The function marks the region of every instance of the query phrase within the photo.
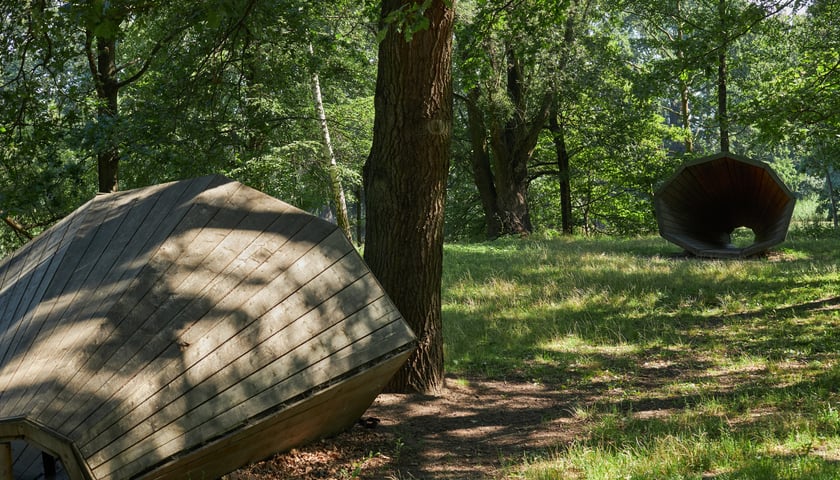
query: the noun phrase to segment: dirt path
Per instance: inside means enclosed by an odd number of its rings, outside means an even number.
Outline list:
[[[361,422],[345,433],[281,455],[238,471],[228,476],[232,480],[303,479],[414,479],[457,480],[503,478],[507,462],[519,462],[527,452],[539,451],[573,440],[583,429],[583,421],[574,417],[574,402],[583,400],[584,394],[549,385],[531,383],[472,380],[465,382],[448,379],[445,394],[436,396],[381,394],[364,415]]]

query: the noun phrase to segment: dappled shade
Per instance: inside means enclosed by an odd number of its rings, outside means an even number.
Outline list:
[[[703,158],[683,164],[662,186],[655,194],[654,203],[660,234],[666,239],[697,256],[721,258],[742,258],[760,254],[785,240],[795,202],[794,196],[769,166],[765,163],[726,153]],[[755,240],[747,246],[734,246],[731,232],[740,227],[751,229]]]
[[[216,478],[245,464],[348,427],[357,420],[414,348],[415,337],[349,241],[337,227],[237,182],[217,175],[96,197],[0,264],[0,442],[12,442],[15,479],[40,478],[54,466],[42,460],[42,451],[58,459],[58,474],[71,479],[184,478]]]

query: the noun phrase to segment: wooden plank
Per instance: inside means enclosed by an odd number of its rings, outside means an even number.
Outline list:
[[[197,236],[217,210],[224,204],[222,200],[214,210],[212,202],[202,202],[200,196],[192,198],[182,206],[183,216],[167,216],[176,219],[175,223],[167,225],[174,237],[185,242],[173,241],[160,243],[167,235],[154,239],[156,247],[153,253],[139,273],[134,277],[120,299],[106,315],[106,320],[98,324],[94,342],[87,346],[93,351],[84,355],[81,359],[85,364],[72,369],[76,374],[74,385],[68,387],[71,394],[88,395],[88,401],[77,403],[85,406],[86,411],[100,404],[105,400],[100,398],[96,390],[100,385],[90,383],[92,377],[99,375],[114,375],[114,369],[104,368],[94,369],[94,365],[103,365],[116,354],[120,353],[119,348],[130,339],[135,329],[142,328],[142,323],[131,323],[130,311],[125,310],[125,306],[134,307],[139,304],[135,297],[139,296],[164,299],[170,295],[168,289],[159,293],[155,289],[166,284],[165,278],[172,281],[179,281],[183,276],[183,268],[179,269],[177,263],[187,256],[186,251],[192,239]],[[238,189],[226,179],[214,178],[210,186],[217,191],[224,191],[226,183],[228,189],[234,192]],[[55,415],[63,418],[68,414],[78,414],[81,412],[68,410],[64,408],[53,408]],[[61,419],[52,418],[50,422],[60,430]],[[160,302],[152,301],[152,309],[156,308]],[[143,349],[143,343],[136,343],[134,347]],[[39,404],[39,408],[45,408],[44,404]],[[75,329],[82,328],[76,324]],[[189,196],[197,192],[191,191]],[[66,400],[66,395],[60,401]]]
[[[104,206],[98,202],[89,203],[88,212],[79,228],[76,241],[70,242],[47,285],[42,301],[23,330],[19,330],[15,332],[12,339],[4,342],[4,351],[0,363],[3,367],[0,377],[0,417],[10,416],[14,413],[8,411],[9,405],[6,394],[11,391],[9,387],[16,377],[18,368],[26,363],[27,357],[35,353],[31,347],[37,334],[43,329],[48,329],[49,322],[55,319],[53,312],[61,301],[61,294],[65,285],[71,281],[74,272],[88,245],[92,241],[97,225],[90,219],[100,217],[103,213]],[[14,389],[15,394],[21,394],[20,390]]]
[[[395,372],[404,362],[409,352],[404,352],[369,369],[358,373],[340,383],[332,385],[292,404],[283,410],[247,427],[217,439],[193,451],[189,451],[138,477],[142,480],[196,478],[217,478],[234,469],[262,459],[268,456],[340,431],[348,427],[360,417]],[[115,475],[107,478],[121,478]]]
[[[7,442],[2,442],[0,445],[0,480],[14,480],[13,472],[12,453],[11,444]]]
[[[125,378],[115,377],[114,382],[114,389],[124,388],[128,392],[131,387],[130,382],[126,383]],[[242,276],[234,275],[222,275],[221,278],[224,279],[238,278],[243,283],[251,283],[251,281],[256,279],[252,277],[245,277],[243,280]],[[163,340],[162,344],[164,349],[172,345],[172,335],[163,335]],[[249,256],[248,259],[261,260],[264,264],[267,259],[262,254],[254,256]],[[136,361],[150,362],[155,360],[143,357],[137,357]],[[109,414],[113,412],[113,404],[105,409]],[[228,284],[225,292],[231,290],[236,284]],[[135,380],[145,387],[144,381],[139,377]],[[301,217],[300,220],[308,221],[313,218],[310,216],[305,218]],[[138,363],[136,368],[139,369],[143,368],[143,363]],[[286,257],[286,261],[292,261],[293,258]],[[128,370],[129,373],[136,374],[136,371]],[[246,271],[253,271],[254,269],[250,267]],[[175,347],[176,351],[180,348],[176,345]],[[161,330],[155,333],[161,334]],[[276,263],[271,266],[277,267]],[[206,306],[201,308],[210,308]]]
[[[72,303],[76,292],[72,291],[68,294],[61,290],[56,290],[53,286],[69,284],[80,281],[74,275],[79,275],[83,278],[87,275],[88,271],[85,267],[86,258],[83,251],[72,252],[75,243],[71,242],[68,250],[74,254],[68,256],[69,262],[62,262],[62,266],[67,266],[63,271],[60,267],[50,282],[50,286],[45,293],[46,300],[49,308],[39,309],[38,320],[28,324],[26,329],[22,329],[10,349],[12,351],[17,351],[21,354],[16,357],[23,366],[22,374],[26,376],[26,369],[34,363],[32,359],[42,352],[32,347],[35,339],[42,331],[49,332],[51,328],[55,326],[55,322]],[[102,230],[113,232],[115,226],[111,225],[111,229],[91,226],[87,236],[91,243],[96,242],[97,237],[96,232]],[[96,206],[94,202],[91,214],[87,216],[86,223],[90,224],[90,217],[96,213]],[[102,242],[99,242],[99,249],[93,251],[94,255],[98,255],[103,247]],[[62,279],[56,282],[56,277],[67,275],[66,281]],[[4,401],[4,407],[8,408],[9,403]],[[109,221],[114,220],[111,216]],[[6,360],[4,363],[9,364]]]
[[[253,379],[254,387],[247,381],[240,381],[224,393],[228,395],[248,397],[247,401],[233,405],[229,398],[219,395],[199,405],[181,422],[168,425],[155,431],[154,442],[143,442],[96,466],[97,462],[106,452],[99,452],[88,459],[97,475],[124,464],[137,463],[145,468],[170,456],[189,446],[196,447],[205,441],[242,425],[244,421],[276,406],[278,402],[277,393],[293,398],[339,377],[343,376],[383,355],[382,351],[394,351],[407,344],[404,324],[398,314],[391,317],[391,322],[354,342],[339,332],[343,328],[349,328],[344,323],[323,333],[317,342],[309,342],[289,353],[291,364],[319,359],[311,366],[286,377],[290,360],[286,358],[277,359],[271,367],[262,370],[254,375],[262,377]],[[353,327],[362,330],[380,322],[356,322]],[[192,418],[207,419],[195,428],[189,423]],[[272,384],[264,378],[277,382]]]
[[[68,275],[76,269],[76,263],[83,254],[85,249],[91,242],[101,216],[107,211],[111,204],[110,197],[101,196],[95,201],[88,202],[88,208],[81,211],[79,215],[74,215],[74,217],[83,219],[85,222],[81,231],[76,230],[68,232],[63,251],[54,256],[59,259],[67,257],[69,261],[65,262],[54,261],[50,272],[46,277],[50,282],[51,296],[47,295],[45,300],[38,308],[38,314],[41,318],[41,322],[35,332],[43,336],[48,335],[43,330],[43,325],[47,318],[51,314],[52,306],[56,303],[57,295],[60,291],[71,280],[63,276]],[[69,241],[77,235],[81,238],[73,242]],[[60,263],[62,267],[61,271],[55,272]],[[27,354],[37,354],[40,352],[27,352]],[[11,404],[4,404],[8,408]]]
[[[11,440],[13,463],[13,473],[16,479],[38,478],[33,473],[33,467],[35,460],[35,450],[37,449],[22,439],[20,440]]]
[[[677,173],[668,183],[666,188],[660,192],[659,196],[662,200],[675,208],[682,210],[687,205],[695,204],[699,198],[701,198],[702,192],[693,176]]]
[[[2,334],[2,342],[0,342],[0,358],[5,358],[14,344],[14,340],[23,326],[24,330],[31,317],[20,319],[13,314],[19,309],[22,302],[24,282],[19,281],[30,259],[30,255],[37,252],[38,246],[44,246],[47,242],[38,242],[37,246],[31,243],[25,255],[20,255],[15,262],[11,262],[5,272],[9,277],[7,286],[0,295],[0,327]],[[0,378],[8,371],[4,368],[0,372]],[[4,392],[0,392],[1,399]]]
[[[13,411],[29,412],[31,416],[38,416],[42,407],[52,402],[57,390],[68,383],[69,379],[83,369],[81,363],[85,357],[79,355],[80,343],[89,348],[89,340],[100,338],[107,324],[96,318],[96,309],[100,307],[104,297],[113,297],[120,277],[114,278],[115,272],[119,271],[120,275],[128,270],[124,265],[132,265],[142,245],[132,244],[132,250],[125,250],[132,240],[141,224],[147,217],[163,193],[173,190],[172,185],[168,184],[120,194],[113,194],[124,198],[100,196],[100,201],[115,200],[121,205],[124,219],[115,223],[119,225],[101,255],[95,261],[89,275],[94,278],[89,290],[80,287],[75,297],[84,301],[77,300],[64,312],[62,323],[75,326],[82,322],[96,321],[92,328],[68,328],[56,338],[41,338],[49,343],[44,349],[43,358],[39,359],[40,378],[49,378],[49,382],[43,382],[25,395],[21,395],[16,404],[12,406]],[[167,216],[160,215],[152,223],[154,228],[160,227],[159,220]],[[55,373],[48,374],[45,369],[51,369]],[[115,269],[114,264],[121,265],[121,269]],[[144,231],[148,235],[154,231]]]
[[[0,288],[0,331],[6,333],[9,329],[9,323],[15,320],[19,320],[29,306],[31,300],[27,298],[27,293],[32,294],[38,290],[39,278],[39,271],[43,277],[43,264],[52,260],[54,253],[50,247],[54,247],[56,243],[55,239],[63,237],[66,230],[72,223],[72,219],[66,219],[58,225],[32,240],[19,250],[6,262],[0,275],[0,287],[8,285],[4,288]],[[83,213],[71,217],[83,217]]]
[[[147,222],[155,192],[117,194],[92,202],[78,228],[79,236],[67,243],[62,260],[46,262],[49,243],[37,244],[24,264],[48,280],[41,284],[44,299],[28,324],[11,337],[21,355],[9,353],[14,369],[0,370],[0,383],[15,375],[17,388],[0,406],[11,413],[0,424],[0,439],[16,427],[8,426],[12,415],[24,414],[50,421],[50,427],[27,433],[54,448],[61,448],[83,477],[88,464],[73,444],[64,444],[71,433],[98,443],[112,434],[131,439],[127,448],[116,447],[118,463],[104,467],[110,471],[131,464],[131,470],[163,461],[155,447],[143,442],[143,423],[158,421],[166,428],[162,437],[152,429],[155,440],[177,450],[183,439],[201,443],[240,428],[236,415],[256,412],[251,419],[277,407],[277,399],[266,393],[282,383],[281,391],[307,396],[336,378],[377,358],[414,340],[399,317],[383,319],[391,326],[365,333],[378,324],[368,321],[357,322],[359,341],[343,322],[352,315],[361,315],[382,292],[369,273],[339,229],[296,210],[289,215],[300,230],[281,239],[285,248],[274,250],[278,231],[287,228],[273,205],[254,212],[254,202],[222,195],[223,185],[188,208],[206,215],[176,223],[173,232],[184,234],[153,249],[146,235],[160,230]],[[20,291],[32,296],[35,276],[14,281]],[[151,398],[136,395],[150,386],[164,395]],[[135,424],[137,434],[113,426],[124,421]],[[199,408],[211,418],[192,415]],[[291,363],[283,370],[278,356]],[[41,265],[54,269],[50,277]],[[267,319],[282,318],[271,324]]]
[[[225,316],[213,315],[202,320],[212,306],[200,301],[193,301],[176,316],[165,319],[171,322],[169,328],[160,328],[147,338],[140,339],[144,354],[131,359],[109,383],[108,387],[117,401],[109,403],[106,408],[100,408],[89,418],[85,420],[80,439],[81,444],[110,425],[145,399],[145,396],[135,394],[149,389],[149,378],[156,378],[158,373],[166,369],[170,362],[178,362],[182,353],[179,342],[193,344],[208,331],[224,320]],[[294,292],[301,283],[320,272],[316,269],[307,270],[306,265],[316,261],[322,257],[321,253],[312,251],[313,244],[325,237],[336,239],[340,231],[335,227],[324,222],[310,222],[290,240],[280,253],[269,258],[241,282],[242,287],[258,287],[262,293],[258,295],[247,288],[236,288],[220,296],[215,308],[217,312],[228,312],[241,322],[251,321],[259,316],[258,310],[266,297],[279,301]],[[301,260],[311,257],[315,260]],[[344,244],[350,244],[344,239]]]
[[[132,426],[132,422],[127,422],[120,417],[130,413],[138,406],[143,404],[163,388],[173,389],[173,381],[190,365],[184,363],[183,356],[188,352],[195,351],[205,354],[232,337],[241,329],[256,321],[269,310],[282,302],[331,266],[335,259],[323,255],[321,249],[313,249],[305,242],[293,242],[291,247],[309,248],[306,254],[288,266],[279,274],[270,264],[266,270],[276,275],[269,284],[261,283],[255,284],[257,291],[242,290],[231,292],[228,296],[238,308],[222,308],[220,312],[230,312],[221,317],[211,317],[185,330],[180,331],[177,336],[183,344],[195,345],[199,347],[182,352],[177,343],[173,341],[173,330],[164,331],[157,337],[163,345],[168,346],[169,354],[156,356],[166,360],[166,363],[150,360],[144,371],[139,372],[132,383],[125,386],[131,396],[125,396],[120,409],[110,408],[107,417],[94,424],[88,422],[87,430],[94,439],[93,446],[83,446],[86,452],[90,449],[94,451]],[[336,255],[345,255],[353,248],[336,227],[330,226],[332,232],[321,244],[329,245]],[[147,416],[141,416],[137,423],[143,423]],[[84,436],[80,441],[80,446],[87,444]],[[271,276],[259,275],[267,279]]]
[[[138,194],[125,194],[100,195],[96,201],[105,204],[107,218],[93,235],[87,250],[82,255],[79,265],[72,274],[74,278],[60,294],[59,308],[53,311],[41,331],[36,333],[39,339],[38,344],[32,343],[27,356],[28,361],[19,374],[25,378],[49,379],[49,381],[34,385],[18,398],[17,402],[8,404],[7,412],[20,411],[21,407],[38,394],[43,399],[54,395],[53,389],[57,387],[56,379],[63,374],[55,374],[56,369],[69,369],[77,366],[78,357],[72,353],[66,354],[78,337],[83,335],[89,338],[95,338],[96,330],[92,336],[88,328],[68,328],[69,324],[64,319],[73,319],[74,327],[89,320],[84,310],[90,303],[89,295],[103,288],[103,279],[114,260],[112,252],[119,253],[119,248],[114,248],[114,242],[118,240],[122,232],[132,229],[131,212],[138,199]],[[62,359],[69,359],[70,365]]]
[[[21,417],[0,420],[0,441],[8,441],[22,439],[41,450],[61,459],[61,463],[64,471],[71,480],[89,480],[94,478],[91,472],[75,447],[68,439],[38,422]]]
[[[2,352],[1,357],[6,356],[6,349],[11,340],[10,335],[14,335],[20,324],[13,325],[12,321],[21,321],[15,313],[26,302],[22,299],[28,289],[30,272],[37,270],[40,266],[44,255],[44,250],[53,243],[51,233],[61,234],[61,230],[51,230],[45,234],[34,239],[28,243],[5,262],[2,268],[2,287],[0,294],[0,329],[3,333]],[[70,221],[64,222],[62,226],[70,226]],[[52,255],[48,255],[47,260],[51,259]],[[75,217],[84,217],[81,214]]]
[[[196,407],[216,395],[229,395],[246,385],[244,392],[262,390],[266,386],[253,383],[259,380],[269,382],[277,380],[252,375],[278,359],[301,347],[309,340],[343,321],[361,323],[366,315],[384,316],[394,311],[393,305],[382,297],[383,293],[374,286],[370,274],[346,287],[336,285],[341,291],[321,305],[309,306],[305,298],[297,309],[284,302],[283,309],[287,318],[279,318],[274,322],[263,322],[220,345],[209,355],[197,353],[203,357],[191,365],[191,359],[185,358],[184,364],[190,366],[181,373],[178,378],[155,396],[151,397],[118,423],[112,426],[113,432],[100,434],[100,438],[123,438],[131,445],[155,433],[156,442],[160,440],[162,427],[178,421],[178,428],[184,428],[191,422],[200,422],[212,413],[196,415]],[[299,361],[290,364],[286,371],[289,375],[307,366]],[[274,399],[278,402],[288,399],[284,392],[278,392]],[[226,402],[244,402],[248,397],[236,397]],[[334,272],[330,271],[318,278],[331,277]],[[132,430],[126,432],[125,425],[135,425]],[[318,362],[322,357],[316,357],[309,364]],[[358,335],[362,336],[370,332],[360,331]],[[304,292],[300,297],[312,296]],[[364,312],[359,311],[368,305]],[[221,408],[227,408],[226,403]]]
[[[39,461],[41,457],[41,450],[23,440],[12,441],[14,469],[14,475],[17,480],[30,479],[39,479],[44,477],[44,473]]]
[[[67,375],[57,379],[56,383],[63,387],[55,398],[36,397],[35,402],[27,407],[35,415],[46,409],[51,409],[54,414],[48,420],[59,424],[70,415],[78,415],[90,410],[95,402],[95,398],[88,389],[87,382],[102,369],[105,363],[101,352],[108,348],[112,348],[111,335],[120,325],[110,320],[105,312],[95,312],[87,316],[106,318],[95,331],[97,341],[91,342],[91,338],[82,334],[83,328],[74,329],[77,335],[75,341],[65,348],[69,356],[82,349],[93,352],[84,356],[75,368],[67,369]],[[141,253],[155,250],[166,235],[164,234],[149,245],[135,246],[135,254],[125,260],[135,259],[128,263],[139,264],[146,264],[148,260],[148,253],[137,258]],[[153,230],[145,231],[143,225],[135,238],[144,238],[144,233],[152,233],[160,228],[157,222],[149,222]],[[166,199],[160,211],[167,211],[175,197]],[[77,361],[73,356],[60,360],[65,364]],[[112,306],[115,302],[102,302],[106,304],[98,308],[103,309]],[[128,276],[133,281],[137,276],[137,272],[128,272]],[[159,218],[167,218],[167,215],[158,215]],[[191,196],[197,192],[189,192]],[[128,327],[135,328],[136,324]],[[112,292],[106,292],[109,296]]]

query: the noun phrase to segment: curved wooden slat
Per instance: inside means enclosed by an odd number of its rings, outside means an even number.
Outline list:
[[[660,233],[663,237],[694,255],[721,258],[741,258],[759,254],[784,241],[795,204],[795,197],[767,164],[727,153],[706,157],[684,164],[658,189],[654,197],[654,204]],[[737,227],[747,227],[755,233],[755,240],[752,245],[737,247],[731,244],[730,235]]]

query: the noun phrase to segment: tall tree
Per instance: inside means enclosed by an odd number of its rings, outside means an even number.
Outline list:
[[[555,96],[548,124],[531,164],[531,198],[536,210],[534,218],[544,227],[561,229],[566,234],[577,228],[585,232],[639,233],[649,231],[653,219],[649,201],[652,194],[652,185],[660,172],[663,159],[662,144],[664,130],[661,116],[656,114],[658,96],[648,91],[650,86],[645,73],[646,69],[633,46],[634,35],[639,35],[628,23],[626,13],[607,3],[593,2],[575,2],[570,4],[564,28],[559,32],[551,66],[551,79]]]
[[[99,191],[105,193],[118,190],[120,154],[115,125],[119,119],[119,94],[121,89],[139,80],[148,70],[160,51],[189,25],[176,24],[152,45],[150,49],[143,58],[130,60],[127,65],[118,65],[118,40],[123,34],[123,23],[130,21],[139,23],[138,18],[163,8],[153,3],[137,4],[125,0],[121,1],[97,1],[75,6],[80,10],[75,14],[84,21],[85,40],[84,49],[93,81],[97,98],[98,124],[108,131],[97,153],[97,164]],[[125,73],[127,66],[134,67]],[[186,19],[195,17],[187,14]]]
[[[443,215],[446,182],[451,147],[452,113],[451,57],[454,14],[454,0],[383,0],[380,18],[385,33],[379,47],[373,144],[365,168],[364,177],[367,211],[367,238],[364,256],[370,267],[418,337],[418,348],[386,388],[392,391],[438,393],[444,387],[441,306],[441,283],[443,252]]]
[[[4,220],[0,225],[0,254],[37,234],[96,192],[87,182],[96,182],[75,152],[81,142],[77,132],[84,126],[86,105],[79,94],[80,85],[86,85],[85,68],[78,54],[82,39],[78,34],[77,26],[47,1],[0,2],[0,120],[0,217]]]
[[[572,0],[564,26],[563,36],[556,74],[554,97],[549,115],[549,128],[555,148],[557,175],[560,191],[561,215],[561,229],[564,234],[573,234],[572,192],[571,185],[572,176],[571,163],[571,156],[567,142],[565,124],[557,119],[561,114],[559,105],[560,99],[558,83],[562,84],[562,80],[572,60],[576,37],[576,27],[585,20],[588,3],[584,9],[577,0]]]
[[[331,138],[322,96],[319,76],[317,71],[313,71],[311,76],[314,105],[323,141],[323,156],[327,165],[332,202],[335,207],[337,223],[348,239],[352,239],[352,234],[344,191],[341,180]],[[314,50],[310,42],[309,47],[309,55],[314,58]]]
[[[462,83],[469,87],[468,92],[458,97],[467,102],[474,174],[484,207],[489,239],[506,234],[529,234],[533,229],[528,202],[529,174],[528,165],[531,160],[541,132],[545,128],[552,102],[553,94],[545,76],[546,48],[557,29],[561,29],[567,9],[553,2],[527,1],[502,3],[476,2],[476,14],[462,25],[459,37]],[[485,149],[489,154],[482,158],[480,152]]]

